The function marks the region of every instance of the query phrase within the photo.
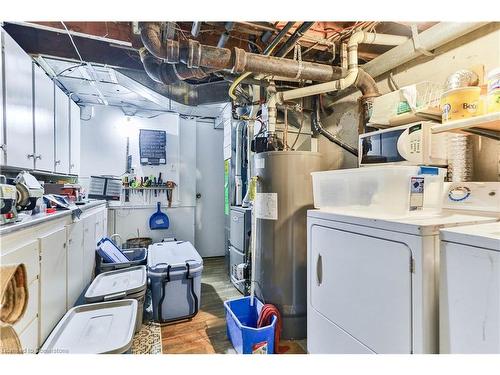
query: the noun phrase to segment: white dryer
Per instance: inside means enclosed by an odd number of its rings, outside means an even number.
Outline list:
[[[308,353],[438,353],[438,312],[439,228],[496,221],[493,217],[463,214],[453,211],[444,211],[438,216],[389,220],[366,216],[361,217],[333,211],[309,210],[308,215],[308,280],[307,345]]]
[[[440,295],[440,353],[455,353],[500,354],[500,222],[441,230],[441,272]]]

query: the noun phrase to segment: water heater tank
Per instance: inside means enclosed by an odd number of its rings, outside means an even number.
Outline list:
[[[255,154],[255,170],[258,177],[256,198],[254,210],[256,221],[255,294],[264,302],[276,305],[280,311],[283,321],[282,338],[287,339],[303,339],[306,335],[307,291],[307,249],[306,212],[313,207],[312,183],[311,172],[320,170],[321,154],[314,152],[290,151],[274,151]]]

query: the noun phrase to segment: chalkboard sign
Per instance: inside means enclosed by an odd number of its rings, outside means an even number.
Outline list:
[[[140,163],[143,165],[155,165],[166,164],[166,132],[158,130],[151,130],[141,129],[139,137],[140,159]]]

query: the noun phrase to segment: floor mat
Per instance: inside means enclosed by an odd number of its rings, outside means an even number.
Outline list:
[[[133,354],[162,354],[161,335],[161,328],[158,324],[151,322],[142,325],[140,331],[134,336],[131,350]]]

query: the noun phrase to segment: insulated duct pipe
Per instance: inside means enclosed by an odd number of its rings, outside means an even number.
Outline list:
[[[321,123],[320,119],[318,101],[317,96],[313,100],[313,110],[311,116],[312,129],[318,133],[322,135],[330,141],[336,144],[353,155],[358,157],[358,150],[346,143],[341,140],[335,135],[324,129]]]
[[[242,49],[236,48],[232,51],[226,48],[220,48],[201,44],[197,41],[191,40],[180,42],[170,39],[162,43],[160,25],[155,23],[141,23],[141,39],[144,45],[152,55],[171,64],[183,63],[190,69],[203,67],[218,70],[230,70],[234,73],[242,73],[248,71],[292,78],[324,82],[340,79],[346,75],[345,69],[339,67],[309,62],[299,61],[284,58],[260,55],[247,52]]]
[[[188,68],[181,64],[174,65],[165,63],[151,55],[144,47],[139,52],[144,69],[151,78],[157,82],[167,84],[171,84],[180,80],[193,79],[201,79],[207,77],[208,73],[199,68]]]
[[[417,41],[409,40],[402,44],[386,52],[378,57],[363,65],[364,70],[374,78],[394,68],[412,60],[424,53],[421,51],[430,51],[439,47],[471,32],[487,24],[487,22],[465,23],[459,23],[441,22],[418,34]],[[417,43],[417,49],[414,43]]]

